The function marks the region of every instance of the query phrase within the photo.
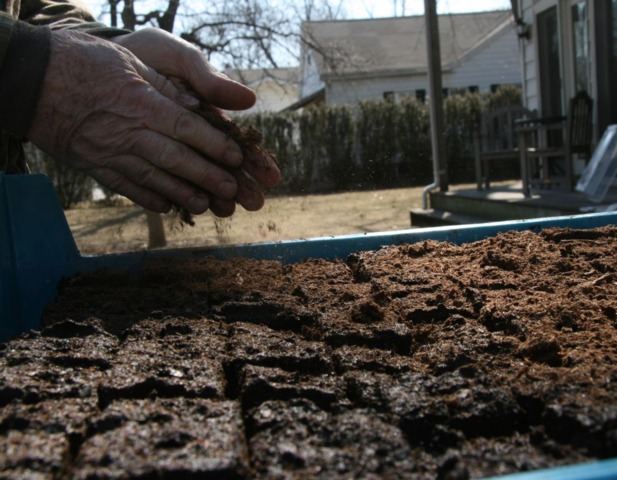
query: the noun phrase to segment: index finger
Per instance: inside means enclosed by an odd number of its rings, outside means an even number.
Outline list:
[[[264,187],[269,188],[276,186],[281,181],[281,172],[273,157],[260,149],[255,147],[248,149],[245,153],[245,160],[242,168],[245,170]]]
[[[191,147],[207,156],[211,159],[232,167],[239,166],[243,160],[243,155],[239,146],[226,134],[216,129],[203,118],[180,105],[176,100],[182,93],[170,80],[150,68],[139,62],[136,67],[141,77],[162,95],[157,98],[148,99],[150,106],[150,114],[145,120],[148,128]]]
[[[209,63],[202,53],[188,50],[186,52],[187,58],[183,59],[181,67],[183,67],[183,78],[187,80],[193,90],[201,97],[211,104],[226,110],[244,110],[252,107],[256,101],[256,96],[254,91],[215,69]]]

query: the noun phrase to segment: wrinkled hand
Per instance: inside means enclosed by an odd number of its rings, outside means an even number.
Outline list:
[[[172,81],[182,91],[192,96],[180,96],[176,100],[189,109],[195,109],[195,102],[202,101],[219,109],[238,110],[250,108],[255,102],[255,95],[252,91],[215,70],[197,48],[185,41],[163,30],[151,28],[112,38],[113,41],[129,50],[145,64]],[[241,168],[234,168],[230,170],[237,182],[238,192],[234,200],[210,194],[210,209],[217,215],[223,217],[231,215],[234,211],[236,201],[248,210],[257,210],[264,205],[263,189],[276,185],[280,180],[280,171],[271,157],[254,148],[243,151],[244,161]]]
[[[250,108],[256,101],[254,91],[230,79],[213,68],[202,53],[193,45],[163,30],[154,28],[146,28],[135,32],[118,36],[111,39],[114,43],[122,46],[130,51],[142,62],[155,70],[160,74],[193,91],[204,100],[220,108],[230,110],[241,110]]]
[[[45,152],[86,172],[104,185],[153,211],[166,212],[175,204],[195,214],[204,213],[210,205],[209,196],[227,202],[236,196],[238,188],[235,177],[221,166],[238,167],[244,159],[238,145],[203,119],[182,106],[184,94],[166,78],[145,65],[127,50],[111,42],[78,32],[66,30],[52,32],[50,57],[36,112],[28,135],[30,140]]]

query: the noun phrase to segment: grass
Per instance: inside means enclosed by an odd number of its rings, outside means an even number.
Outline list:
[[[230,219],[218,219],[207,213],[196,218],[196,227],[184,226],[172,215],[163,216],[166,228],[167,247],[174,248],[286,240],[325,236],[399,230],[411,228],[409,209],[420,207],[422,202],[422,187],[413,187],[374,191],[298,196],[281,196],[268,199],[263,209],[257,212],[248,212],[240,208]],[[83,205],[66,211],[66,216],[76,242],[82,254],[116,253],[146,249],[148,245],[148,233],[145,210],[127,202],[119,206],[105,207],[95,204]]]

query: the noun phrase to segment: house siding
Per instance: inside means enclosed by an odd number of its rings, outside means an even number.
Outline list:
[[[576,84],[574,76],[573,53],[573,43],[571,28],[570,8],[572,4],[569,0],[518,0],[522,19],[527,25],[531,26],[531,35],[529,39],[521,41],[521,55],[523,63],[523,89],[524,103],[528,108],[538,110],[542,115],[541,108],[542,101],[541,97],[540,74],[538,52],[538,36],[537,15],[552,7],[557,7],[559,22],[562,101],[565,110],[568,100],[576,94]],[[594,2],[587,0],[587,14],[589,18],[589,49],[590,57],[588,90],[593,99],[598,99],[597,73],[597,66],[594,24]],[[597,101],[594,107],[594,129],[597,125],[597,109],[602,108],[602,104]],[[595,132],[596,138],[602,132]]]
[[[462,61],[460,65],[453,69],[451,74],[444,74],[443,81],[445,88],[463,88],[473,85],[478,86],[480,91],[489,91],[492,85],[513,84],[522,84],[521,60],[515,28],[513,27],[505,29],[467,58]]]
[[[260,112],[279,112],[295,102],[298,98],[298,89],[297,85],[278,83],[273,80],[268,80],[252,87],[256,94],[257,98],[255,105],[250,109],[238,112],[235,114],[250,114]]]
[[[523,67],[523,90],[524,104],[531,110],[538,110],[539,106],[538,81],[535,45],[532,40],[537,37],[537,31],[533,29],[531,35],[531,41],[522,40],[521,45],[521,52]],[[521,10],[521,16],[524,22],[528,25],[534,25],[534,19],[533,0],[520,0]]]
[[[561,93],[565,111],[568,100],[574,96],[577,88],[573,63],[574,49],[572,34],[572,27],[571,8],[573,4],[570,0],[517,0],[522,20],[532,28],[530,38],[521,42],[521,54],[523,61],[523,91],[524,103],[529,109],[536,110],[542,115],[541,107],[542,103],[539,60],[538,31],[537,16],[551,7],[557,7],[557,11],[559,23],[561,75]],[[611,108],[607,101],[600,97],[597,74],[599,68],[604,68],[603,61],[597,49],[598,33],[595,29],[600,18],[595,17],[603,10],[597,11],[596,7],[608,4],[608,0],[587,0],[586,5],[589,24],[589,37],[588,41],[589,55],[589,73],[588,92],[594,100],[593,113],[593,143],[597,142],[604,132],[606,125],[601,123],[600,118],[601,112],[607,119],[611,114]],[[583,171],[584,163],[580,158],[573,165],[575,176]]]
[[[521,69],[521,60],[518,43],[514,26],[501,31],[489,42],[479,48],[443,74],[443,85],[445,89],[467,89],[473,86],[478,88],[482,92],[489,91],[493,85],[512,84],[521,84],[523,80]],[[363,100],[382,98],[387,91],[396,94],[414,94],[419,90],[425,90],[429,87],[426,72],[420,72],[416,74],[407,74],[380,76],[352,79],[343,77],[330,79],[326,86],[326,102],[332,104],[353,103]]]
[[[303,54],[303,61],[301,66],[302,72],[302,81],[300,93],[300,98],[305,98],[315,93],[324,87],[324,83],[321,78],[316,62],[312,53],[305,50]]]
[[[528,25],[532,26],[531,39],[521,41],[521,53],[523,68],[523,90],[524,104],[531,110],[540,110],[540,98],[539,77],[537,67],[537,46],[535,42],[538,34],[535,19],[535,15],[540,12],[558,4],[558,0],[518,0],[521,8],[521,16],[523,21]]]
[[[415,90],[426,89],[426,75],[420,75],[413,76],[407,75],[395,76],[378,78],[371,78],[351,80],[331,80],[326,87],[326,102],[330,104],[345,104],[354,103],[358,101],[383,98],[385,92],[392,92],[398,94],[415,94]]]
[[[530,47],[527,43],[523,43],[521,49],[523,60],[523,76],[524,80],[523,87],[524,103],[530,110],[537,110],[539,106],[538,78],[537,77],[535,49]]]

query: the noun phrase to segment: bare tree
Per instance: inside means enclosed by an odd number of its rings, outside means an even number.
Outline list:
[[[157,4],[140,0],[106,0],[111,26],[119,26],[119,18],[124,29],[135,30],[145,26],[154,26],[169,32],[177,32],[184,39],[198,46],[211,60],[216,59],[218,64],[238,69],[255,68],[269,69],[278,67],[282,64],[297,64],[300,52],[301,24],[304,20],[335,19],[342,15],[341,0],[285,0],[276,4],[268,0],[214,0],[204,3],[201,9],[195,10],[190,3],[182,0],[161,0]],[[166,244],[165,231],[161,215],[147,211],[147,221],[149,233],[149,248],[160,247]]]
[[[199,9],[193,3],[180,0],[161,0],[158,4],[141,0],[107,0],[108,12],[111,25],[119,26],[119,17],[124,28],[134,30],[144,26],[154,26],[178,34],[186,40],[198,46],[219,67],[227,65],[236,68],[276,68],[282,65],[298,64],[301,38],[300,29],[303,21],[341,18],[344,14],[341,0],[284,0],[275,3],[269,0],[239,0],[232,2],[225,0],[214,0],[207,2],[199,2]]]
[[[151,11],[145,15],[139,15],[136,13],[135,0],[123,0],[123,8],[121,13],[121,17],[124,29],[135,30],[140,26],[148,24],[152,21],[156,22],[158,27],[169,32],[173,31],[175,20],[178,10],[180,4],[180,0],[169,0],[164,10],[155,10]],[[146,216],[148,228],[148,248],[153,248],[164,247],[167,243],[164,224],[162,216],[158,213],[146,210]],[[119,0],[108,0],[110,8],[111,26],[117,26],[118,8]]]
[[[133,0],[122,0],[123,6],[120,14],[124,29],[135,30],[142,26],[149,25],[154,25],[168,32],[173,32],[176,19],[180,5],[180,0],[168,0],[161,9],[156,8],[145,13],[139,13],[141,2]],[[118,7],[120,0],[108,0],[110,10],[111,24],[117,27]]]
[[[405,16],[406,14],[406,0],[394,0],[394,16]],[[400,5],[400,10],[399,8]]]

